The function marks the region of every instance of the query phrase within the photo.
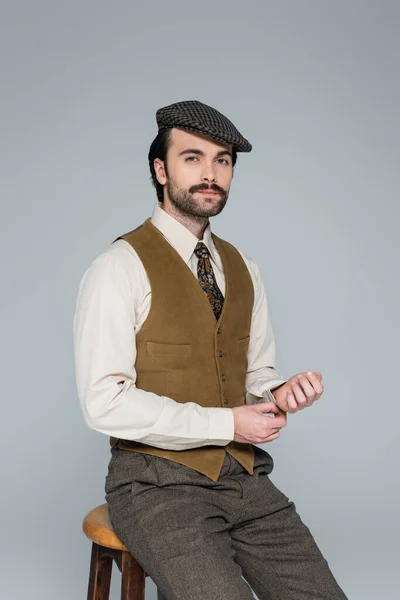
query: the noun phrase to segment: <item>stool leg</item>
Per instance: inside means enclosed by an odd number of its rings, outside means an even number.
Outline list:
[[[136,560],[132,556],[129,552],[123,550],[121,560],[121,600],[145,600],[145,572]]]
[[[90,571],[89,580],[87,600],[109,600],[109,596],[112,568],[112,558],[102,554],[103,548],[97,544],[93,542],[92,547]]]

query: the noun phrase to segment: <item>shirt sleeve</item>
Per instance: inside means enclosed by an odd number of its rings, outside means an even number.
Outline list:
[[[75,369],[78,396],[85,420],[89,427],[112,437],[137,441],[168,450],[184,450],[209,445],[225,445],[234,439],[234,422],[232,409],[215,407],[207,408],[193,402],[179,403],[168,397],[136,388],[136,350],[135,335],[136,311],[142,290],[141,282],[145,272],[139,257],[125,250],[119,249],[105,252],[96,258],[82,276],[78,291],[73,326]]]
[[[281,377],[276,370],[276,352],[274,335],[269,314],[267,296],[258,265],[254,260],[244,255],[254,286],[254,301],[252,314],[248,355],[248,367],[246,379],[246,388],[247,394],[246,403],[250,404],[257,400],[254,396],[259,398],[263,397],[265,401],[275,401],[271,391],[287,381]]]

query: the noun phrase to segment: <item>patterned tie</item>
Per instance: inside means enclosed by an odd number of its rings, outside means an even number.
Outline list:
[[[216,281],[210,260],[210,255],[207,246],[202,242],[198,242],[194,251],[194,252],[199,259],[197,269],[199,283],[206,295],[217,320],[219,319],[223,306],[224,298],[216,282]]]

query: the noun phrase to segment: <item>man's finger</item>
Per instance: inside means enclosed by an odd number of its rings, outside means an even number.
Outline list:
[[[313,387],[313,381],[315,378],[310,377],[310,381],[306,375],[301,375],[299,379],[299,382],[307,398],[308,399],[315,396],[316,392],[315,386]],[[320,385],[318,381],[319,387]]]
[[[279,413],[281,409],[273,402],[269,401],[271,402],[264,402],[252,405],[250,406],[256,407],[257,411],[261,413],[266,412],[268,412]]]
[[[321,394],[323,390],[323,387],[321,382],[322,376],[320,373],[313,372],[309,371],[304,375],[306,375],[313,386],[315,391],[317,394]]]
[[[292,391],[295,397],[295,399],[298,405],[303,406],[304,406],[307,400],[307,398],[303,391],[301,387],[298,383],[294,383],[293,385],[292,383]]]
[[[290,409],[295,410],[297,409],[297,403],[294,396],[292,392],[289,392],[287,396],[287,400],[288,406]]]
[[[322,379],[322,374],[319,372],[314,372],[310,370],[305,373],[308,376],[313,376],[313,375],[317,377],[321,382]]]
[[[283,414],[284,415],[279,415],[277,416],[273,419],[268,419],[267,427],[273,430],[275,429],[279,429],[285,427],[287,424],[287,420],[285,415]]]

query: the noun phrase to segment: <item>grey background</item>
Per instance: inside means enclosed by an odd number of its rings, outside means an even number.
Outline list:
[[[79,280],[90,263],[116,236],[140,224],[151,212],[156,196],[149,182],[147,151],[156,133],[155,112],[160,106],[183,99],[199,99],[223,111],[253,144],[253,153],[239,157],[227,208],[212,221],[212,229],[258,261],[266,284],[277,347],[278,371],[286,378],[307,368],[322,371],[325,393],[315,406],[290,417],[280,440],[264,446],[275,458],[274,482],[292,498],[350,599],[398,599],[399,525],[398,434],[399,237],[398,233],[400,58],[400,3],[396,1],[313,1],[127,2],[37,0],[3,3],[0,21],[1,103],[1,348],[2,423],[0,600],[85,598],[91,545],[79,529],[85,512],[105,500],[103,489],[108,460],[108,439],[85,426],[76,395],[73,364],[72,323]],[[146,598],[155,599],[155,586],[148,580]],[[114,578],[113,597],[118,598],[119,577]]]

